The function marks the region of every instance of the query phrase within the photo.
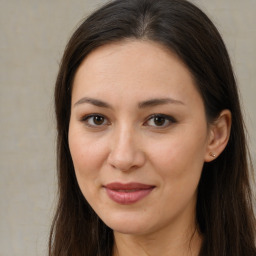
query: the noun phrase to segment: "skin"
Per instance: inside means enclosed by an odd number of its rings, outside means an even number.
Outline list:
[[[191,74],[187,68],[176,55],[157,43],[146,41],[129,40],[105,45],[95,50],[87,56],[80,66],[75,76],[72,93],[72,101],[69,131],[69,145],[75,169],[76,176],[81,190],[86,199],[102,220],[114,230],[115,242],[114,255],[163,255],[198,255],[202,239],[196,228],[195,219],[195,210],[198,185],[204,162],[213,160],[210,151],[217,155],[221,153],[227,143],[230,123],[230,113],[224,111],[214,125],[207,124],[203,101],[196,87]],[[133,204],[125,205],[118,204],[108,197],[104,185],[112,182],[137,182],[156,186],[148,196]],[[170,120],[162,118],[160,124],[151,115],[162,114],[171,117]],[[172,100],[152,105],[148,102],[153,99],[168,99]],[[91,114],[97,114],[99,122],[95,122]]]

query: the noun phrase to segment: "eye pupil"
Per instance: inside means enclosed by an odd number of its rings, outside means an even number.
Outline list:
[[[104,117],[100,116],[94,116],[93,121],[96,125],[100,125],[104,123]]]
[[[156,126],[162,126],[165,122],[165,118],[163,117],[157,116],[159,117],[155,117],[154,120],[154,122]]]

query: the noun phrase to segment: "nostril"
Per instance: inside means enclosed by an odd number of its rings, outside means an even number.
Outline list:
[[[134,151],[133,154],[129,153],[113,152],[109,155],[108,159],[108,163],[114,168],[118,170],[125,171],[135,170],[135,169],[139,168],[144,165],[145,161],[145,157],[143,153],[143,152],[138,151]]]
[[[125,171],[131,169],[134,164],[134,160],[132,156],[124,153],[114,153],[112,152],[109,156],[109,162],[112,167],[119,170]]]
[[[110,152],[108,156],[108,162],[113,168],[124,171],[131,170],[133,170],[140,167],[144,164],[144,160],[145,158],[140,145],[139,147],[139,142],[136,138],[136,134],[135,134],[133,129],[128,128],[127,124],[126,126],[119,127],[120,129],[121,130],[116,130],[115,136],[111,142],[110,145]]]

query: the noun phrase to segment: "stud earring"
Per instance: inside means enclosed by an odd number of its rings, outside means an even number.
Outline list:
[[[213,153],[211,152],[210,152],[209,155],[214,158],[217,156]]]

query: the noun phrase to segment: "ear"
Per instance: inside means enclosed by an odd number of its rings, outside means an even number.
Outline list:
[[[228,110],[223,110],[220,114],[218,118],[214,122],[214,123],[210,125],[209,132],[209,136],[208,143],[205,156],[205,162],[209,162],[217,158],[222,152],[225,148],[228,142],[230,135],[231,125],[232,119],[231,112]]]

